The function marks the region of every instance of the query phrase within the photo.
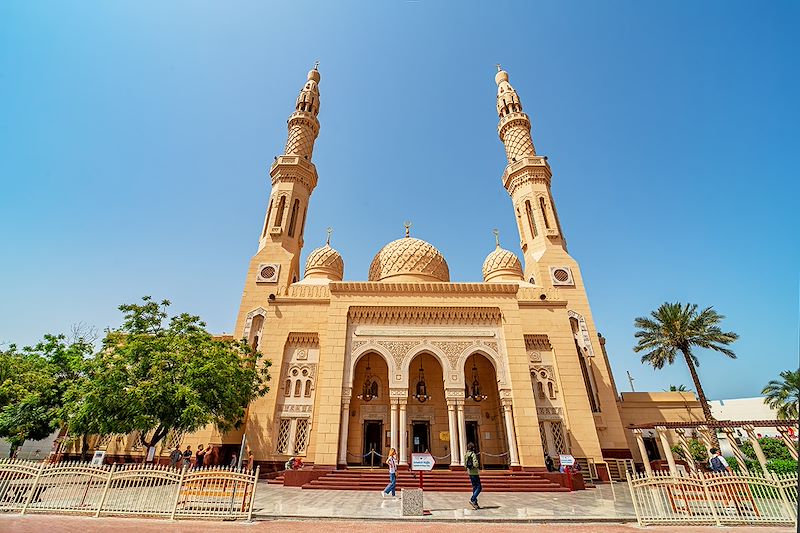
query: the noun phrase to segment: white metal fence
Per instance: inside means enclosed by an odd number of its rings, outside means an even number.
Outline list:
[[[627,473],[627,479],[639,525],[664,524],[713,524],[717,525],[754,524],[797,524],[797,492],[798,474],[772,474],[768,476],[751,474],[735,475],[724,473],[699,473],[688,475],[673,475],[666,471],[655,471],[652,475]]]
[[[251,519],[259,468],[254,471],[222,467],[207,467],[181,470],[157,465],[134,464],[94,465],[87,463],[70,462],[51,464],[14,460],[0,460],[0,511],[83,514],[96,516],[129,515],[175,518],[240,518]]]

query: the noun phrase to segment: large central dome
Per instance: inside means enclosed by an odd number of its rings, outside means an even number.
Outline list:
[[[382,248],[376,255],[371,264],[368,277],[369,281],[430,281],[449,282],[449,271],[447,263],[441,253],[432,245],[425,241],[410,237],[406,237],[391,242]]]

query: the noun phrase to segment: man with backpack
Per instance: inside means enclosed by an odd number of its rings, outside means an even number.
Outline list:
[[[731,473],[732,471],[727,462],[720,452],[717,448],[710,448],[711,458],[709,462],[709,465],[713,473],[721,473],[726,472]]]
[[[473,490],[472,496],[470,500],[470,504],[475,510],[480,509],[477,498],[482,490],[479,474],[479,463],[477,455],[474,451],[475,447],[473,443],[467,443],[467,452],[464,458],[464,464],[470,479]]]

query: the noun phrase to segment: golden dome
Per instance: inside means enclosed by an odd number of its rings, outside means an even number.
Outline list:
[[[523,272],[520,260],[513,252],[503,249],[498,244],[495,250],[490,253],[485,259],[482,270],[484,279],[487,282],[495,280],[521,280],[523,277]]]
[[[322,277],[337,281],[343,280],[344,263],[340,254],[328,244],[324,246],[313,250],[309,255],[306,262],[305,271],[305,277]]]
[[[375,256],[371,264],[368,277],[369,281],[432,281],[449,282],[449,271],[447,263],[441,253],[432,245],[425,241],[410,237],[406,237],[391,242],[382,248]]]

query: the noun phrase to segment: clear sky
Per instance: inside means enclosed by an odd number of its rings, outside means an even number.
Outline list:
[[[46,332],[62,332],[78,321],[103,329],[121,323],[117,306],[146,294],[174,301],[173,310],[198,313],[215,333],[232,332],[248,262],[256,248],[269,193],[268,166],[285,145],[287,116],[314,60],[321,60],[321,130],[313,157],[320,176],[308,213],[304,255],[324,242],[326,226],[334,226],[333,244],[345,258],[345,279],[365,279],[372,256],[386,243],[403,235],[403,220],[413,220],[413,235],[435,244],[447,258],[453,281],[480,281],[482,261],[494,246],[493,228],[499,228],[503,246],[520,252],[510,200],[500,181],[506,161],[496,130],[494,64],[502,63],[532,120],[536,152],[548,156],[554,173],[553,191],[570,252],[581,266],[598,330],[605,334],[619,390],[629,390],[625,370],[634,374],[637,391],[692,383],[684,364],[658,371],[642,366],[633,352],[633,319],[670,300],[712,305],[727,317],[723,327],[740,333],[736,362],[702,351],[700,374],[710,398],[753,396],[781,370],[798,367],[798,133],[798,2],[443,2],[430,0],[366,2],[34,2],[9,0],[0,5],[0,342],[33,343]]]

